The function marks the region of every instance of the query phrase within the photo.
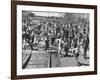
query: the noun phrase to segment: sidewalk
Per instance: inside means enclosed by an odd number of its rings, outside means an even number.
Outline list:
[[[62,67],[68,67],[77,66],[77,63],[75,57],[62,57],[60,58],[61,66]]]
[[[61,66],[64,67],[69,67],[78,66],[77,63],[77,61],[75,57],[74,56],[72,57],[60,57]],[[80,55],[78,59],[78,61],[80,64],[80,66],[88,66],[89,64],[89,59],[84,59],[82,55]]]

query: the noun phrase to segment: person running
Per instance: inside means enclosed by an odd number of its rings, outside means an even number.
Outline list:
[[[65,40],[64,47],[64,51],[66,52],[64,56],[65,57],[69,56],[68,55],[69,49],[69,40],[67,40],[66,42]]]
[[[47,37],[46,41],[45,39],[45,44],[46,46],[45,51],[49,49],[49,37]]]

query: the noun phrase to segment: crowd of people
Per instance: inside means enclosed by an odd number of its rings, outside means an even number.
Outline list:
[[[34,47],[38,46],[38,44],[42,41],[44,41],[45,45],[44,46],[44,50],[46,51],[51,49],[55,49],[57,50],[59,55],[63,55],[64,57],[68,56],[72,56],[69,54],[72,53],[76,58],[77,60],[79,55],[83,55],[85,60],[86,58],[87,60],[87,54],[89,51],[89,23],[83,22],[82,21],[78,22],[69,22],[66,20],[62,18],[58,17],[40,17],[36,16],[34,17],[30,17],[26,19],[23,19],[22,22],[22,34],[23,44],[23,48],[25,48],[25,45],[28,44],[33,51],[34,49]]]

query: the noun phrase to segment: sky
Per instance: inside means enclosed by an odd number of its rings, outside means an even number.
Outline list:
[[[51,12],[31,12],[38,16],[50,16],[48,17],[53,16],[60,17],[61,15],[61,13]],[[63,13],[62,12],[62,14],[63,14]]]

